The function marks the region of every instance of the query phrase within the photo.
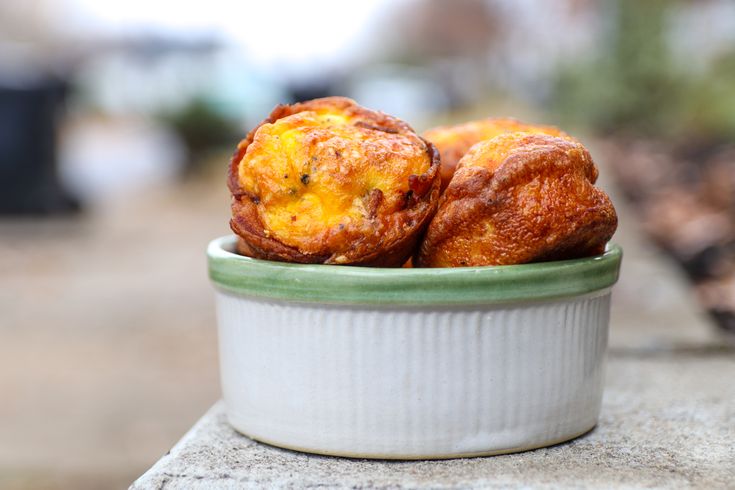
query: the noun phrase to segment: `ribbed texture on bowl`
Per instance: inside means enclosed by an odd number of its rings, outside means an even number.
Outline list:
[[[324,454],[381,458],[441,458],[520,451],[564,441],[584,433],[596,424],[601,403],[604,357],[607,341],[610,288],[580,298],[533,303],[452,308],[387,308],[336,306],[269,301],[217,292],[222,385],[230,421],[236,429],[251,437],[280,446]]]

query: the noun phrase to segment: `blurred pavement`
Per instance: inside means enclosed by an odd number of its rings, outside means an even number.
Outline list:
[[[205,247],[211,238],[228,233],[229,200],[224,182],[224,163],[203,180],[135,196],[78,219],[0,220],[0,391],[0,488],[122,488],[164,453],[219,395],[213,299],[206,274]]]

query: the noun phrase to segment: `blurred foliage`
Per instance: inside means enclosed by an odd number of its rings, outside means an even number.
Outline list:
[[[179,109],[159,116],[162,121],[176,131],[185,144],[189,154],[186,170],[191,171],[201,162],[206,160],[205,156],[208,152],[225,147],[234,147],[234,143],[240,140],[244,136],[237,123],[221,113],[203,97],[195,97]]]
[[[571,124],[581,124],[603,133],[634,133],[645,136],[673,139],[684,138],[689,141],[713,144],[735,138],[735,49],[718,59],[704,73],[690,73],[685,66],[679,66],[672,57],[667,42],[667,14],[680,3],[661,0],[620,0],[604,4],[611,11],[609,28],[603,41],[601,56],[590,61],[565,66],[559,72],[555,84],[553,101],[554,109]]]
[[[717,59],[713,64],[710,71],[703,76],[689,81],[686,92],[682,101],[682,115],[687,123],[683,130],[691,131],[700,139],[713,139],[727,141],[735,140],[735,48]]]
[[[670,16],[680,7],[692,8],[694,2],[654,0],[619,0],[600,4],[612,9],[599,58],[562,67],[555,82],[553,103],[558,114],[570,124],[583,125],[592,130],[610,134],[607,161],[621,188],[630,199],[645,231],[680,264],[693,282],[700,301],[722,328],[735,333],[735,214],[735,57],[735,47],[726,47],[717,58],[694,60],[674,57],[671,48]]]

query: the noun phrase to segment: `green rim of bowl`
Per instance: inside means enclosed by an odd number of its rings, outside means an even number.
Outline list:
[[[603,290],[610,287],[617,281],[622,257],[622,247],[610,243],[602,255],[586,258],[540,263],[502,266],[446,268],[377,268],[313,264],[298,264],[259,260],[233,253],[237,237],[231,235],[212,240],[207,249],[210,280],[220,289],[238,295],[267,299],[334,304],[377,305],[405,305],[410,306],[492,304],[558,299],[579,296]]]

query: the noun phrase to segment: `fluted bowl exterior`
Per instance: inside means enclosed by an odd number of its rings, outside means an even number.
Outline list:
[[[343,278],[334,279],[333,290],[318,282],[345,271],[339,266],[295,266],[257,261],[231,253],[235,238],[227,237],[210,243],[210,274],[216,287],[222,390],[230,423],[243,434],[269,444],[308,452],[351,457],[391,459],[427,459],[487,455],[527,450],[566,441],[591,430],[597,422],[601,404],[610,307],[610,292],[619,270],[621,251],[614,244],[599,258],[504,268],[463,268],[445,282],[444,298],[421,296],[420,282],[440,280],[429,270],[354,270],[356,284],[364,284],[366,296],[360,299]],[[579,274],[578,292],[541,291],[554,280],[542,281],[534,293],[517,276],[540,266],[551,275],[555,266],[567,285]],[[311,268],[317,267],[313,287],[321,292],[316,297],[299,296]],[[406,279],[403,297],[391,295],[388,287],[369,283]],[[258,289],[250,276],[240,285],[233,277],[255,275],[261,282],[270,273],[274,280]],[[601,279],[592,285],[584,264]],[[296,283],[288,296],[288,275]],[[487,273],[493,277],[484,282],[476,278]]]

